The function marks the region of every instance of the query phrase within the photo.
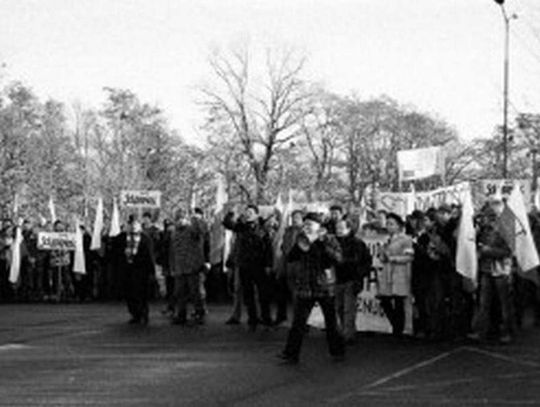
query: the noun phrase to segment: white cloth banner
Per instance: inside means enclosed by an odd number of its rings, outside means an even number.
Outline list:
[[[14,284],[18,281],[20,273],[21,261],[21,245],[23,241],[22,228],[22,220],[20,220],[16,231],[15,239],[11,247],[12,253],[10,268],[9,281]]]
[[[429,147],[427,148],[423,148],[408,150],[402,150],[397,152],[397,158],[400,182],[427,178],[436,175],[440,175],[444,177],[445,171],[445,163],[444,150],[440,147]]]
[[[115,198],[113,201],[113,209],[111,219],[111,223],[110,227],[109,236],[112,237],[118,236],[121,232],[120,223],[120,216],[118,206]]]
[[[482,180],[480,184],[481,188],[480,190],[482,197],[486,200],[492,197],[505,198],[509,198],[513,190],[517,187],[519,188],[524,198],[527,208],[531,202],[531,181],[526,179],[515,180],[507,179],[490,179],[488,180]]]
[[[478,262],[476,247],[476,231],[474,225],[474,211],[471,193],[468,191],[465,195],[462,204],[462,212],[458,232],[456,258],[456,269],[458,273],[472,281],[475,284],[477,280]]]
[[[507,204],[514,214],[516,218],[515,255],[518,264],[522,270],[526,272],[536,268],[540,265],[540,261],[531,230],[527,214],[527,211],[523,195],[520,188],[514,188],[511,193],[508,199]]]
[[[103,224],[103,201],[101,197],[98,200],[98,201],[93,229],[92,239],[91,244],[91,250],[98,250],[101,248]]]
[[[81,230],[79,221],[77,219],[75,223],[76,224],[75,239],[75,251],[73,268],[73,272],[80,274],[86,274],[84,249],[83,242],[83,235]]]
[[[378,192],[377,209],[396,213],[401,216],[405,216],[411,213],[416,209],[424,211],[432,207],[438,207],[444,204],[460,204],[465,198],[465,194],[470,191],[470,185],[467,181],[455,185],[436,189],[431,191],[421,192]]]

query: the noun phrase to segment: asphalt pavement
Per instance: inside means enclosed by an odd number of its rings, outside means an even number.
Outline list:
[[[199,327],[172,326],[160,312],[161,305],[153,304],[150,326],[129,326],[124,305],[118,303],[90,304],[20,304],[0,306],[0,406],[202,406],[421,406],[540,406],[540,330],[527,323],[512,345],[457,343],[431,344],[408,338],[399,339],[381,335],[361,335],[357,344],[349,348],[345,362],[337,363],[328,356],[323,332],[312,329],[305,341],[300,364],[296,366],[280,366],[274,356],[282,349],[287,331],[286,327],[248,332],[246,325],[226,326],[228,306],[211,306],[207,324]]]

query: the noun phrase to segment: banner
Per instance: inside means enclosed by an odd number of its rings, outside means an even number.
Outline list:
[[[76,233],[60,232],[38,232],[38,249],[43,250],[51,251],[52,250],[58,250],[75,251],[76,247]]]
[[[76,273],[86,275],[85,258],[83,243],[83,236],[80,223],[78,219],[76,219],[75,246],[75,251],[73,268],[73,272]]]
[[[383,210],[396,213],[403,217],[411,213],[416,209],[424,211],[432,207],[436,208],[444,204],[460,204],[464,199],[468,191],[470,191],[470,184],[467,182],[464,182],[451,186],[439,188],[431,191],[419,192],[378,192],[377,206],[377,210]]]
[[[91,250],[99,250],[101,247],[101,243],[103,224],[103,199],[100,197],[98,200],[93,228],[93,231],[91,243]]]
[[[121,191],[121,206],[125,208],[138,208],[159,209],[161,206],[161,191]]]
[[[479,192],[483,202],[492,197],[507,198],[510,196],[514,188],[518,187],[523,195],[527,208],[531,202],[531,181],[526,179],[517,180],[491,179],[489,180],[484,180],[480,181],[480,188]]]
[[[437,175],[441,175],[444,179],[445,169],[445,161],[444,152],[441,147],[430,147],[424,148],[398,151],[397,158],[400,182],[422,179]]]
[[[9,277],[9,281],[14,284],[18,282],[20,273],[21,263],[22,258],[21,253],[21,245],[23,242],[22,229],[22,225],[23,221],[20,219],[17,226],[16,231],[15,239],[11,247],[12,253],[10,268]]]
[[[462,203],[462,213],[458,230],[456,260],[456,269],[458,273],[467,278],[476,284],[477,278],[478,260],[476,246],[476,231],[473,219],[474,215],[474,211],[471,193],[467,192]]]
[[[120,216],[118,207],[116,199],[113,199],[113,210],[112,214],[110,227],[109,236],[112,237],[118,236],[121,232],[120,221]]]

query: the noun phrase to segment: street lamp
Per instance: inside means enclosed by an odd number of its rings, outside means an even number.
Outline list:
[[[494,0],[500,7],[504,21],[505,29],[504,52],[504,73],[503,96],[503,178],[507,179],[508,161],[508,106],[509,72],[509,37],[510,21],[517,18],[517,14],[508,15],[504,6],[505,0]]]

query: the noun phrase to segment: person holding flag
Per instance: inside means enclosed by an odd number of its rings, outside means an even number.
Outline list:
[[[479,260],[479,306],[476,330],[468,337],[473,340],[485,340],[492,327],[491,312],[496,298],[500,305],[501,328],[499,338],[501,343],[511,343],[514,327],[513,310],[511,296],[512,251],[505,240],[499,219],[504,209],[504,203],[499,199],[494,198],[490,201],[489,205],[485,206],[480,220],[481,224],[477,238],[477,248]]]

